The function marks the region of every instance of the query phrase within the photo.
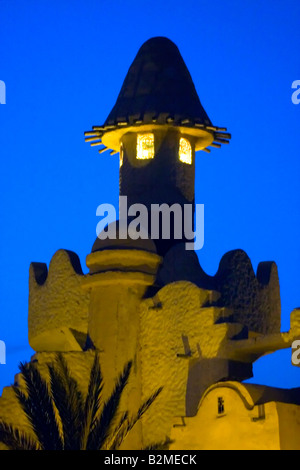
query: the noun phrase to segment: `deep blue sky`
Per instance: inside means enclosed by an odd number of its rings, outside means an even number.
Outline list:
[[[300,231],[299,144],[300,107],[291,103],[292,82],[300,78],[300,0],[266,0],[260,3],[249,0],[212,1],[192,0],[152,0],[148,2],[132,0],[91,1],[0,0],[0,80],[6,81],[7,105],[0,105],[1,208],[0,261],[0,338],[7,344],[7,365],[0,365],[0,388],[11,383],[20,360],[29,360],[33,352],[28,345],[27,332],[28,274],[30,261],[48,262],[58,248],[66,248],[78,253],[86,273],[85,257],[89,253],[96,235],[96,207],[103,202],[118,204],[118,157],[101,156],[84,141],[83,132],[103,123],[114,103],[128,69],[142,43],[153,36],[166,36],[176,43],[190,71],[203,106],[216,126],[227,126],[232,135],[231,144],[209,154],[198,152],[196,166],[196,202],[205,204],[205,245],[198,254],[202,266],[210,275],[215,273],[222,255],[230,249],[242,248],[249,254],[255,270],[260,261],[275,260],[279,270],[282,306],[282,331],[288,330],[290,311],[300,305],[299,274],[300,259],[299,236]],[[253,382],[285,387],[300,386],[300,369],[291,366],[291,350],[260,359],[255,365]]]

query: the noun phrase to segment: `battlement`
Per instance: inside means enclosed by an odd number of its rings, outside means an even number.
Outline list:
[[[81,281],[83,274],[78,256],[73,252],[61,249],[56,252],[51,260],[48,271],[46,263],[31,263],[29,275],[29,313],[28,317],[29,337],[29,342],[32,348],[37,351],[75,351],[82,350],[86,340],[87,332],[89,297],[89,292],[81,290]]]
[[[189,281],[199,288],[219,293],[214,302],[215,307],[229,309],[228,318],[218,321],[242,324],[247,330],[260,334],[272,334],[280,332],[280,300],[279,283],[276,264],[272,262],[259,263],[256,276],[249,258],[243,250],[230,251],[222,257],[217,273],[213,276],[207,275],[201,267],[196,252],[184,250],[184,243],[172,247],[159,264],[156,260],[152,268],[153,277],[145,297],[149,297],[166,285],[180,281]],[[30,267],[29,284],[29,343],[37,351],[50,351],[83,350],[87,336],[91,289],[83,289],[89,279],[96,279],[95,274],[83,274],[79,258],[75,253],[65,250],[59,250],[54,254],[48,269],[46,263],[32,263]],[[125,265],[130,264],[131,252],[136,264],[140,255],[142,264],[145,263],[143,256],[151,256],[142,250],[126,250]],[[115,251],[121,271],[122,261],[119,254],[120,250],[104,250],[99,252],[99,260],[106,259],[105,252],[112,256]],[[103,263],[97,270],[103,271],[102,275],[115,274],[112,266]],[[133,274],[124,264],[123,282]],[[115,281],[117,290],[119,281]]]
[[[195,252],[185,250],[184,244],[178,244],[169,250],[159,271],[157,278],[160,285],[166,285],[173,282],[186,280],[192,282],[201,288],[219,292],[220,296],[216,305],[230,308],[233,312],[230,321],[241,323],[251,331],[262,334],[280,333],[281,324],[281,313],[280,290],[277,267],[274,262],[263,262],[259,263],[256,275],[253,269],[251,261],[245,252],[239,249],[227,252],[222,258],[217,272],[214,276],[210,276],[203,271]]]

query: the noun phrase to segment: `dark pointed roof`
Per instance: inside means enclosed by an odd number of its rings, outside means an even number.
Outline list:
[[[87,142],[91,142],[91,146],[104,145],[99,151],[99,154],[111,148],[113,154],[119,151],[120,141],[123,135],[128,132],[148,132],[155,128],[160,128],[168,126],[177,128],[181,134],[193,136],[195,140],[195,150],[203,150],[210,152],[207,146],[219,147],[224,143],[229,143],[230,134],[226,133],[226,129],[213,126],[201,103],[189,72],[176,45],[170,40],[164,37],[153,37],[142,45],[129,69],[114,107],[102,126],[93,126],[93,130],[85,133]]]
[[[158,123],[166,123],[166,117],[172,117],[175,123],[181,124],[182,120],[189,119],[210,126],[211,122],[202,106],[190,74],[176,45],[170,40],[164,37],[155,37],[145,42],[139,50],[127,74],[117,100],[105,123],[107,125],[122,121],[126,121],[132,124],[137,120],[141,120],[145,123],[150,122],[156,117]]]

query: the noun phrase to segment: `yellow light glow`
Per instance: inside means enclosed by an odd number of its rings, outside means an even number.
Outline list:
[[[150,133],[146,133],[148,134],[138,134],[137,137],[137,159],[150,159],[154,158],[154,134]]]
[[[188,164],[192,164],[192,150],[190,142],[186,139],[184,138],[180,138],[179,147],[179,160],[184,163]]]
[[[120,169],[123,164],[123,144],[121,144],[120,147],[119,158],[120,158],[119,163]]]

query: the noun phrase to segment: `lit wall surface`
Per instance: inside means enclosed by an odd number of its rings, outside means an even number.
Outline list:
[[[300,165],[299,142],[300,106],[292,103],[292,82],[300,79],[300,32],[299,28],[300,4],[298,0],[254,2],[250,0],[209,2],[189,0],[185,2],[170,0],[145,2],[116,0],[112,2],[96,1],[29,2],[2,0],[0,4],[0,79],[6,84],[6,105],[0,105],[1,218],[0,247],[0,340],[5,341],[7,349],[6,365],[0,364],[0,388],[13,382],[19,361],[29,360],[33,353],[28,344],[27,329],[28,275],[30,261],[48,262],[60,247],[78,252],[85,271],[85,259],[96,237],[96,207],[103,202],[118,205],[118,156],[100,155],[84,141],[84,131],[104,122],[116,99],[128,69],[142,43],[153,36],[168,36],[178,47],[190,71],[203,106],[215,125],[226,125],[232,134],[231,144],[209,154],[200,151],[196,157],[196,202],[205,204],[205,242],[198,254],[203,269],[210,274],[215,274],[222,255],[231,249],[242,248],[250,256],[255,270],[260,261],[274,260],[278,265],[281,288],[282,312],[282,331],[289,330],[289,313],[300,304],[299,275],[300,194],[299,189]],[[300,386],[300,369],[291,366],[291,351],[287,350],[261,359],[254,366],[255,377],[252,382],[283,387]]]

